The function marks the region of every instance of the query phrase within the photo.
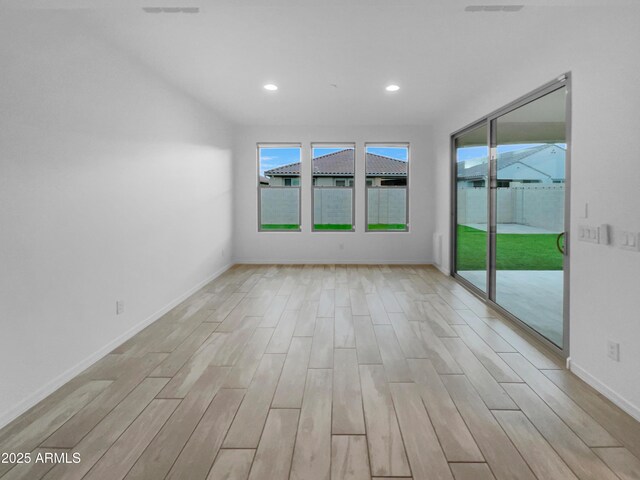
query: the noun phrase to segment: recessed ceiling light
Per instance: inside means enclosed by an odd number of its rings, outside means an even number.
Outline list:
[[[270,91],[274,91],[278,90],[278,87],[274,84],[267,84],[262,87],[266,90]]]
[[[395,92],[399,90],[401,88],[397,85],[393,84],[389,85],[384,89],[389,92]]]

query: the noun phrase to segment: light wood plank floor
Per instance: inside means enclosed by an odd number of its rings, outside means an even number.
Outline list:
[[[453,479],[457,480],[508,479],[640,479],[640,424],[564,369],[558,358],[431,266],[237,265],[0,431],[0,452],[31,452],[32,464],[0,463],[0,478],[7,479],[281,480]],[[80,463],[34,463],[37,455],[73,456],[79,453]]]

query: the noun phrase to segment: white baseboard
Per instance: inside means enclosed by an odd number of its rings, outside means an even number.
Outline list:
[[[399,265],[432,265],[431,261],[422,259],[420,260],[386,260],[378,258],[369,260],[348,260],[330,259],[324,260],[312,259],[290,259],[274,260],[237,258],[233,260],[235,264],[260,265],[325,265],[329,264],[346,265],[384,265],[388,264]]]
[[[622,396],[594,377],[588,372],[574,362],[569,362],[571,371],[577,376],[597,391],[603,395],[620,408],[638,421],[640,421],[640,408],[627,400]]]
[[[442,266],[437,264],[434,264],[435,267],[442,273],[447,276],[451,275],[450,274],[450,271]]]
[[[158,319],[194,293],[232,267],[234,263],[229,263],[170,302],[163,307],[116,338],[97,351],[49,382],[9,410],[0,414],[0,428],[4,427],[48,396],[63,385],[83,371],[101,359],[114,349],[138,333],[143,329]]]

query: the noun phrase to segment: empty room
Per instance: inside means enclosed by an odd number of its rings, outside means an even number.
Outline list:
[[[640,209],[640,153],[635,150],[640,128],[640,0],[291,0],[0,0],[0,480],[640,480]]]

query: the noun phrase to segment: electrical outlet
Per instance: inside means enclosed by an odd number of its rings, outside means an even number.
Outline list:
[[[607,356],[611,359],[617,362],[621,361],[620,360],[620,344],[616,342],[610,341],[608,341],[607,346]]]
[[[117,300],[116,303],[116,315],[120,315],[124,313],[125,306],[123,300]]]

